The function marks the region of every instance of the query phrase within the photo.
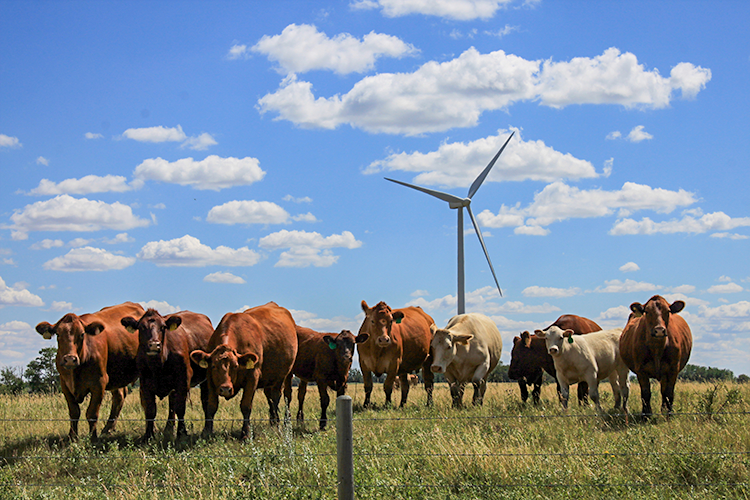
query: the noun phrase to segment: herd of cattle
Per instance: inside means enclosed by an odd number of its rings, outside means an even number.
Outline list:
[[[432,405],[434,374],[443,374],[448,382],[454,407],[461,407],[465,385],[474,384],[473,403],[482,405],[488,377],[499,362],[502,350],[501,335],[491,318],[475,313],[454,316],[444,328],[438,328],[432,318],[417,306],[393,310],[383,301],[372,307],[361,301],[365,317],[357,336],[346,330],[338,334],[317,332],[297,325],[289,311],[272,302],[237,313],[226,313],[215,330],[207,316],[185,310],[165,317],[153,309],[144,310],[139,304],[128,302],[85,315],[66,314],[55,324],[40,322],[35,329],[48,340],[57,335],[57,367],[70,418],[70,438],[77,437],[82,402],[90,394],[86,416],[91,436],[95,438],[98,415],[105,391],[112,392],[112,409],[102,433],[113,431],[130,384],[140,378],[140,396],[146,422],[144,441],[153,437],[157,398],[168,397],[169,411],[165,432],[172,433],[176,420],[178,437],[187,434],[184,418],[189,388],[199,385],[205,420],[203,436],[211,434],[220,396],[228,400],[242,391],[240,406],[243,418],[240,438],[248,437],[253,399],[257,389],[263,389],[269,405],[270,423],[280,422],[279,407],[282,391],[288,405],[291,400],[293,375],[299,377],[297,420],[304,420],[303,406],[308,382],[316,382],[321,399],[320,429],[327,425],[328,388],[344,395],[354,352],[358,350],[365,391],[364,407],[371,407],[372,375],[387,374],[383,386],[387,405],[391,403],[392,390],[400,386],[401,406],[405,405],[417,371],[421,369],[428,405]],[[687,363],[692,345],[691,331],[679,313],[685,305],[681,300],[670,304],[658,294],[643,305],[634,302],[625,328],[602,330],[595,322],[578,316],[563,315],[547,328],[514,338],[509,376],[518,381],[524,403],[528,398],[527,385],[533,386],[533,403],[538,403],[544,371],[556,378],[561,405],[567,407],[570,384],[578,384],[579,402],[590,398],[601,412],[598,390],[599,381],[609,378],[615,398],[615,408],[627,409],[629,371],[636,373],[641,388],[643,416],[651,415],[650,378],[661,383],[662,410],[671,413],[677,376]]]

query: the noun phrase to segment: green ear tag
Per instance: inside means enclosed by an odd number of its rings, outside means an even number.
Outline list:
[[[574,341],[572,336],[571,335],[568,339],[568,341],[571,345]]]
[[[330,349],[333,350],[335,350],[337,348],[337,344],[334,342],[329,342],[328,344]]]
[[[397,318],[395,322],[398,324],[400,324],[402,320],[402,318]]]

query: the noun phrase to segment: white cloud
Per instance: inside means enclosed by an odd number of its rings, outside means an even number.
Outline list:
[[[52,199],[37,202],[15,211],[10,218],[13,223],[11,227],[13,239],[22,240],[27,238],[30,231],[74,231],[87,232],[105,229],[126,230],[149,225],[149,221],[135,216],[130,207],[117,202],[110,204],[100,201],[89,200],[85,198],[76,199],[68,195],[60,195]]]
[[[267,94],[258,101],[260,113],[275,112],[278,119],[288,120],[302,127],[333,129],[345,123],[369,132],[414,135],[443,131],[456,127],[474,127],[483,112],[504,109],[516,102],[536,100],[544,105],[559,108],[575,104],[614,104],[628,107],[663,108],[670,104],[673,93],[683,84],[699,90],[711,77],[711,71],[685,62],[680,77],[676,79],[662,77],[657,70],[647,71],[639,64],[635,55],[612,48],[594,58],[575,58],[568,62],[532,61],[501,51],[481,55],[473,46],[453,60],[440,63],[433,61],[426,63],[412,73],[383,73],[361,79],[346,94],[337,94],[329,98],[314,96],[311,82],[298,81],[294,73],[285,78],[276,92]]]
[[[333,318],[319,318],[316,314],[307,311],[290,309],[292,315],[296,324],[322,332],[339,332],[343,330],[348,330],[352,332],[356,335],[363,318],[361,313],[354,318],[350,318],[342,316],[338,316]],[[241,310],[248,309],[246,307]]]
[[[50,309],[53,311],[59,311],[57,312],[67,311],[71,310],[73,306],[71,302],[61,301],[53,301]]]
[[[746,235],[743,235],[735,233],[732,233],[720,232],[718,233],[714,233],[710,235],[710,237],[715,238],[727,238],[733,240],[742,240],[750,238]]]
[[[316,232],[294,231],[282,230],[259,239],[259,246],[268,250],[289,249],[281,253],[280,258],[274,267],[307,267],[311,265],[318,267],[328,267],[336,263],[339,257],[331,252],[331,248],[343,248],[352,249],[360,247],[362,243],[355,238],[351,232],[347,231],[326,237]]]
[[[33,250],[40,250],[47,249],[56,248],[64,246],[64,242],[58,239],[54,240],[50,239],[45,239],[31,245],[30,248]]]
[[[398,17],[415,14],[434,16],[455,20],[464,21],[479,19],[491,19],[499,9],[512,2],[512,0],[353,0],[350,6],[356,10],[366,10],[380,8],[385,17]]]
[[[429,292],[425,290],[416,290],[410,294],[413,297],[418,297],[429,296]]]
[[[259,161],[251,157],[240,159],[231,157],[225,158],[212,155],[200,161],[196,161],[192,158],[182,159],[172,162],[159,158],[146,160],[135,168],[134,177],[140,181],[150,180],[191,186],[195,189],[217,191],[235,186],[250,185],[263,179],[265,173],[259,166]]]
[[[700,308],[700,314],[705,317],[710,318],[746,318],[750,317],[750,302],[746,301],[741,301],[734,304],[727,304],[712,308],[710,307],[704,306]]]
[[[94,133],[88,132],[84,134],[84,137],[89,140],[95,139],[99,139],[103,138],[103,135],[98,133]]]
[[[614,132],[610,132],[606,137],[607,140],[613,140],[621,138],[622,135],[620,131],[612,131]]]
[[[183,148],[187,148],[193,150],[203,151],[207,149],[211,146],[218,144],[218,142],[209,134],[204,132],[200,135],[196,137],[191,137],[186,140],[181,146]]]
[[[296,203],[312,203],[312,198],[308,197],[307,196],[303,197],[296,198],[291,195],[287,195],[282,199],[285,201],[290,201]]]
[[[679,285],[681,286],[674,287],[670,289],[673,294],[687,294],[692,293],[695,291],[696,287],[692,285]]]
[[[0,308],[7,306],[20,306],[39,307],[44,305],[43,300],[38,296],[33,294],[21,286],[8,287],[2,277],[0,277]]]
[[[76,238],[68,242],[68,245],[75,248],[76,247],[81,247],[89,245],[92,241],[90,239],[80,238]]]
[[[715,294],[736,293],[744,291],[743,287],[735,283],[728,283],[720,285],[715,285],[708,288],[707,292],[710,293]]]
[[[313,223],[318,221],[314,214],[313,214],[309,212],[305,214],[299,214],[295,216],[292,217],[293,220],[299,222],[308,222]]]
[[[135,239],[131,237],[126,233],[118,233],[115,237],[110,239],[105,237],[102,241],[106,244],[114,244],[131,243],[135,241]]]
[[[639,125],[632,129],[628,135],[627,138],[628,141],[636,143],[640,142],[644,140],[650,140],[654,136],[644,131],[644,125]]]
[[[49,166],[49,160],[43,157],[44,156],[39,156],[36,160],[36,164],[38,165]]]
[[[686,215],[680,220],[674,219],[662,222],[655,222],[646,216],[640,221],[628,218],[618,220],[609,231],[610,235],[661,234],[688,233],[699,234],[711,231],[721,231],[750,226],[750,217],[733,218],[722,212],[714,212],[698,218],[692,215]]]
[[[8,136],[4,134],[0,134],[0,148],[4,147],[11,148],[18,148],[22,147],[22,145],[17,137]]]
[[[628,318],[630,313],[630,309],[624,305],[614,307],[610,308],[600,314],[597,318],[597,320],[611,321],[614,320],[620,320],[624,323]]]
[[[226,57],[231,60],[246,59],[250,57],[250,51],[247,45],[235,43],[230,49]]]
[[[630,182],[626,182],[619,191],[607,191],[599,189],[585,190],[570,186],[562,182],[554,182],[535,195],[532,203],[526,208],[502,206],[496,215],[486,209],[476,216],[484,227],[506,227],[522,223],[529,228],[527,232],[519,227],[516,232],[520,234],[538,234],[531,229],[574,218],[587,218],[609,216],[617,210],[621,214],[641,210],[653,210],[663,213],[671,212],[679,206],[689,205],[697,201],[695,195],[681,189],[677,192]]]
[[[342,75],[354,72],[361,73],[373,69],[377,58],[385,56],[390,57],[400,57],[416,53],[417,49],[394,36],[371,32],[365,36],[361,40],[347,33],[340,34],[332,38],[318,31],[315,26],[304,24],[300,25],[292,24],[284,29],[280,35],[264,36],[250,50],[267,56],[280,65],[279,71],[283,73],[303,73],[314,70],[326,69]],[[245,53],[234,46],[230,52],[230,58],[237,58]]]
[[[235,284],[244,284],[247,282],[242,278],[227,272],[217,272],[215,273],[211,273],[204,277],[203,281],[208,282],[216,283]]]
[[[265,201],[245,200],[241,201],[231,201],[224,204],[211,208],[206,218],[207,222],[230,225],[237,224],[284,224],[289,222],[290,214],[280,206],[274,203]]]
[[[507,139],[511,131],[500,129],[497,135],[466,143],[460,142],[441,144],[437,151],[426,153],[395,153],[382,160],[371,163],[365,170],[367,174],[385,171],[402,171],[419,173],[414,180],[417,184],[456,187],[468,187],[494,156]],[[570,179],[593,178],[598,176],[591,162],[578,159],[569,154],[563,154],[546,145],[543,141],[523,141],[520,130],[515,129],[516,134],[497,161],[486,181],[493,182],[533,180],[549,182],[566,178]]]
[[[560,298],[571,297],[580,294],[581,290],[575,287],[571,288],[561,288],[547,287],[531,286],[526,288],[522,292],[522,294],[527,297],[551,297]]]
[[[623,282],[615,279],[616,280],[605,280],[605,287],[597,287],[593,292],[604,293],[621,293],[644,292],[648,292],[656,290],[662,287],[646,282],[639,282],[628,279]]]
[[[628,262],[620,267],[619,270],[622,272],[634,272],[640,270],[640,267],[634,262]]]
[[[545,236],[549,234],[551,230],[535,225],[522,225],[514,229],[514,234],[517,234],[533,236]]]
[[[183,309],[179,306],[173,306],[165,301],[151,300],[144,302],[137,302],[145,309],[153,309],[157,310],[160,314],[165,315],[176,313],[181,311]]]
[[[204,150],[213,145],[218,144],[210,134],[204,132],[198,136],[188,137],[179,124],[177,127],[169,128],[161,126],[142,128],[135,128],[127,129],[122,135],[123,137],[141,142],[157,143],[168,142],[182,142],[181,147],[196,150]]]
[[[136,262],[136,258],[122,256],[113,254],[102,249],[87,246],[70,250],[66,255],[55,258],[44,263],[43,268],[48,270],[68,272],[120,270],[131,266]]]
[[[717,280],[718,281],[727,283],[733,281],[732,278],[729,277],[725,275],[721,275]]]
[[[234,267],[241,266],[251,266],[257,264],[261,259],[260,254],[245,247],[234,249],[224,246],[220,246],[215,249],[201,243],[199,239],[185,234],[183,237],[166,241],[162,240],[146,243],[137,255],[138,259],[152,262],[158,266],[204,267],[211,265],[217,265]]]
[[[37,187],[31,190],[28,194],[33,195],[42,196],[66,194],[75,194],[79,195],[104,192],[125,192],[134,188],[126,183],[126,177],[111,175],[102,176],[88,175],[78,179],[67,179],[60,182],[56,183],[47,179],[42,179]]]

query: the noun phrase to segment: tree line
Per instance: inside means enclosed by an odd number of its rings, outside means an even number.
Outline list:
[[[55,393],[60,391],[59,377],[55,363],[57,349],[53,347],[47,347],[39,350],[39,356],[30,362],[25,369],[18,367],[3,367],[0,371],[0,394]],[[684,381],[707,382],[732,382],[745,383],[750,382],[750,376],[742,374],[735,378],[732,370],[709,367],[688,364],[679,375],[679,379]],[[513,382],[508,376],[509,365],[504,365],[501,361],[488,378],[488,382]],[[352,368],[348,379],[350,383],[362,383],[364,379],[360,369]],[[435,382],[445,382],[444,374],[435,374]],[[385,379],[385,374],[375,378],[377,382],[382,383]],[[545,381],[553,382],[552,378],[545,373]]]

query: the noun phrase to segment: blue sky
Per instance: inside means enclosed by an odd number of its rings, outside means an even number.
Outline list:
[[[40,320],[54,322],[67,312],[85,313],[131,299],[168,313],[184,308],[207,314],[216,325],[224,313],[273,300],[292,311],[298,323],[324,331],[357,330],[362,318],[359,302],[420,305],[442,326],[456,312],[456,213],[443,202],[384,180],[385,176],[462,196],[511,132],[516,133],[472,203],[505,296],[499,296],[468,217],[465,236],[467,311],[489,314],[504,335],[506,364],[514,334],[546,325],[565,312],[589,317],[605,327],[624,326],[630,304],[658,294],[687,302],[684,313],[695,339],[691,363],[748,373],[750,365],[750,184],[748,124],[750,113],[750,4],[741,1],[615,2],[350,0],[330,2],[50,2],[0,1],[0,365],[24,365],[48,344],[33,329]]]

